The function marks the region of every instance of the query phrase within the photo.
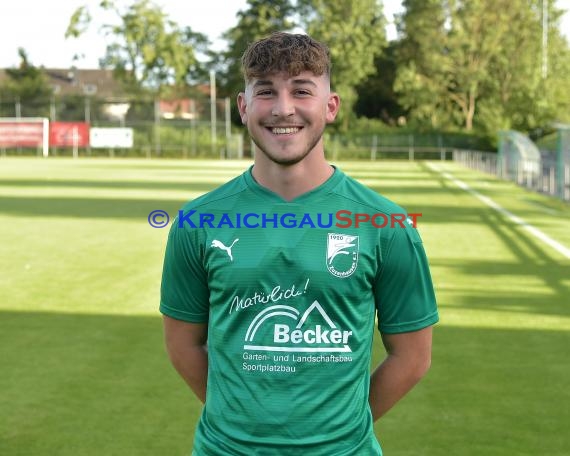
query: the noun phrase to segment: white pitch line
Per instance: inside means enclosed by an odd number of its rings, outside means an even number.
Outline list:
[[[428,163],[429,168],[439,173],[444,177],[450,180],[462,189],[471,194],[484,203],[509,219],[516,224],[522,227],[529,232],[535,237],[551,247],[568,259],[570,259],[570,249],[547,235],[524,220],[505,209],[490,198],[481,194],[462,181],[456,178],[452,175],[442,170],[435,165]]]

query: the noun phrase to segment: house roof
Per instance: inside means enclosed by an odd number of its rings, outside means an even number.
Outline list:
[[[124,94],[124,90],[119,82],[114,79],[112,70],[98,69],[80,69],[70,68],[66,69],[56,68],[45,68],[41,68],[47,78],[49,84],[57,95],[90,95],[105,98],[111,98],[118,97]],[[0,69],[0,84],[7,78],[5,70]]]
[[[104,98],[116,97],[124,93],[124,90],[119,82],[114,79],[112,70],[94,69],[43,69],[48,79],[50,84],[54,89],[57,94],[66,95],[76,94],[93,95]]]

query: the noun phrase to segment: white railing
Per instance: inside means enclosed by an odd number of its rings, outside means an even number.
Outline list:
[[[485,152],[462,150],[454,150],[452,155],[454,161],[468,168],[494,175],[500,178],[510,180],[526,188],[560,198],[565,201],[570,201],[570,167],[568,163],[563,164],[561,169],[557,168],[555,161],[546,156],[539,160],[527,160],[521,159],[515,162],[501,163],[497,154],[489,152]]]

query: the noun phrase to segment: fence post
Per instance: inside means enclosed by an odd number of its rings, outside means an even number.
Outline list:
[[[377,147],[378,139],[377,135],[373,135],[372,141],[371,156],[371,160],[375,161],[376,159]]]
[[[155,149],[155,153],[158,158],[161,154],[160,133],[160,113],[159,100],[155,98],[154,103],[154,129]]]
[[[237,135],[236,136],[237,140],[238,154],[238,159],[243,159],[243,137],[241,133]]]
[[[91,123],[91,100],[89,96],[85,96],[85,121],[89,126]],[[89,139],[87,142],[87,146],[86,151],[88,155],[91,155],[91,147]]]
[[[408,137],[409,146],[408,151],[408,157],[410,161],[413,161],[414,159],[414,139],[413,134],[410,134]]]
[[[225,101],[225,123],[226,145],[226,158],[230,158],[230,152],[231,130],[231,111],[230,98],[226,96]]]
[[[564,199],[570,201],[570,166],[564,166]]]
[[[564,199],[564,168],[563,145],[562,136],[563,130],[559,128],[557,137],[556,160],[556,175],[557,191],[556,193],[559,198]]]
[[[500,130],[499,135],[499,144],[497,162],[497,174],[499,178],[503,178],[504,176],[504,150],[506,138],[506,133]]]
[[[191,120],[190,118],[191,138],[191,154],[195,157],[197,153],[196,130],[196,109],[195,100],[191,98],[190,102]]]
[[[56,109],[55,98],[55,94],[52,94],[50,100],[50,122],[55,122],[56,120]],[[57,155],[57,151],[55,146],[53,146],[51,152],[53,156]]]

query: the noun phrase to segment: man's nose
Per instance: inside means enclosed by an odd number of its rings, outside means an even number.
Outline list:
[[[295,113],[295,107],[293,101],[289,95],[281,95],[281,94],[275,98],[275,102],[272,109],[272,115],[281,117],[290,116]]]

